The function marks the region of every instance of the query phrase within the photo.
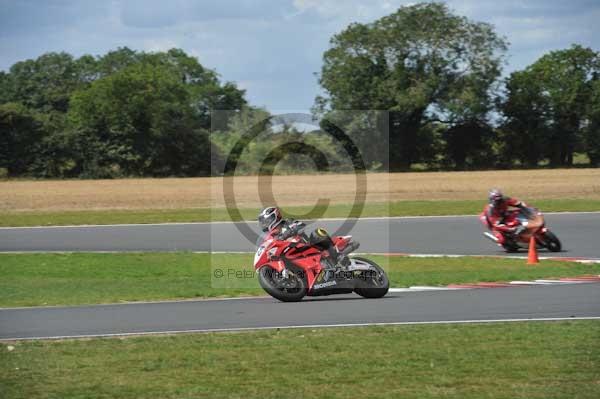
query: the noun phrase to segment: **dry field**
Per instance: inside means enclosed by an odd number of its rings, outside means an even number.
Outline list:
[[[166,179],[79,180],[59,181],[0,181],[0,211],[32,211],[132,209],[166,209],[223,207],[223,178],[172,178]],[[572,198],[600,200],[600,169],[571,169],[567,170],[538,170],[516,171],[410,173],[382,174],[367,174],[367,201],[374,202],[409,200],[451,200],[484,199],[490,186],[496,186],[515,196],[532,199],[551,199]],[[300,175],[296,176],[277,176],[273,178],[273,195],[278,204],[293,205],[313,205],[318,197],[330,199],[332,203],[352,203],[356,187],[354,175]],[[260,203],[257,176],[235,177],[236,200],[239,207],[259,207]]]

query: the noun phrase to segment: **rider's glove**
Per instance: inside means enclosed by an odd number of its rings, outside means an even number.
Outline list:
[[[292,236],[293,235],[293,231],[289,227],[285,227],[283,228],[282,228],[280,233],[279,234],[279,239],[284,240],[285,240]]]
[[[305,226],[305,223],[301,222],[295,222],[282,229],[282,231],[280,234],[280,239],[284,239],[284,240],[289,238],[300,233]]]
[[[290,231],[292,234],[296,234],[298,233],[306,226],[305,223],[301,222],[293,222],[289,227]]]

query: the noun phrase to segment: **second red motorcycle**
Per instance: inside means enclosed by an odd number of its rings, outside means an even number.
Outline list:
[[[526,208],[512,210],[509,219],[515,221],[516,225],[522,226],[518,234],[504,234],[504,243],[500,244],[497,237],[493,234],[489,232],[482,233],[492,241],[503,247],[508,252],[517,252],[521,249],[526,249],[529,245],[531,237],[535,238],[537,248],[545,248],[553,252],[560,252],[562,248],[561,242],[558,238],[546,225],[544,217],[542,212],[535,208]],[[491,230],[493,229],[484,211],[480,216],[480,220],[484,226]]]

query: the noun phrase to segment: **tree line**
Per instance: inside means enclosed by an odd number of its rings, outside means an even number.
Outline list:
[[[138,52],[127,48],[121,48],[99,57],[83,56],[77,59],[66,53],[47,53],[34,60],[15,63],[7,73],[0,73],[0,168],[4,168],[10,176],[105,178],[127,176],[197,176],[210,174],[210,136],[211,123],[227,124],[228,121],[211,121],[211,109],[240,109],[246,105],[245,93],[233,83],[220,81],[217,73],[202,66],[197,59],[178,49],[155,53]]]
[[[463,169],[534,167],[543,162],[553,167],[572,166],[575,153],[586,154],[591,164],[597,166],[600,162],[600,54],[591,49],[578,45],[548,53],[523,70],[513,72],[503,80],[502,75],[508,44],[489,24],[473,21],[453,13],[442,3],[422,3],[401,8],[394,13],[368,24],[353,23],[331,39],[330,47],[325,53],[319,81],[326,94],[317,100],[317,110],[323,117],[342,109],[377,109],[389,111],[389,169],[394,170],[408,170],[413,164],[423,164],[430,168]]]
[[[268,112],[251,106],[234,82],[222,82],[217,74],[180,49],[150,53],[121,48],[98,57],[87,55],[77,58],[65,53],[47,53],[34,60],[18,62],[0,76],[0,169],[9,176],[99,178],[133,176],[203,176],[212,174],[211,166],[223,161],[235,141],[249,128],[263,122],[273,142],[302,141],[322,151],[332,166],[347,167],[339,147],[330,136],[333,121],[340,121],[353,141],[364,144],[366,167],[375,170],[409,170],[417,165],[431,169],[476,169],[574,165],[574,154],[585,154],[591,166],[600,164],[600,53],[580,45],[547,53],[526,68],[502,78],[509,43],[490,26],[455,14],[441,3],[422,3],[403,7],[392,14],[366,24],[353,23],[331,38],[329,49],[324,53],[319,82],[325,94],[316,99],[313,112],[322,122],[319,130],[303,134],[288,125],[277,131],[269,130]],[[257,174],[259,161],[269,152],[265,141],[247,148],[241,172]],[[281,158],[280,172],[302,171],[313,166],[293,158]],[[224,114],[213,110],[232,110]]]

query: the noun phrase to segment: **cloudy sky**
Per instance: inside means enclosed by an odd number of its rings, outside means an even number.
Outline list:
[[[319,89],[315,73],[320,70],[322,54],[331,36],[352,22],[368,22],[392,12],[399,6],[414,3],[405,0],[159,0],[0,0],[0,69],[7,70],[13,63],[51,51],[66,51],[77,56],[87,53],[97,55],[122,46],[140,50],[155,51],[178,47],[197,57],[203,65],[215,69],[224,80],[234,81],[247,91],[247,96],[253,105],[264,106],[273,111],[303,111],[310,108]],[[565,48],[574,42],[600,50],[600,0],[448,0],[448,4],[455,12],[476,20],[492,23],[500,34],[506,36],[510,43],[508,71],[524,67],[549,50]]]

